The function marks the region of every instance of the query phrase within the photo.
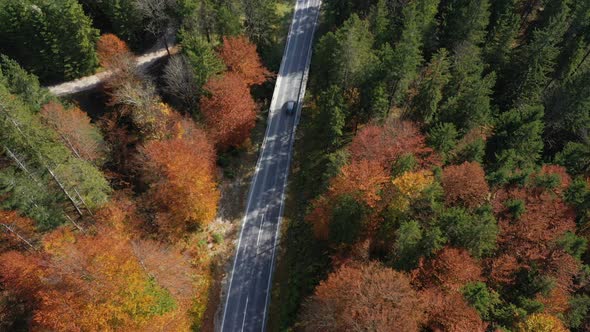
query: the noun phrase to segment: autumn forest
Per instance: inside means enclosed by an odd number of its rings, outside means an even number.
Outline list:
[[[324,0],[314,41],[310,75],[294,147],[267,324],[268,331],[581,332],[590,328],[590,0]],[[255,168],[293,11],[292,0],[0,0],[0,331],[215,331],[218,326],[223,290],[235,248],[252,173]],[[91,91],[58,96],[46,87],[92,75],[103,78]],[[157,49],[166,53],[150,67],[137,66],[136,59]]]

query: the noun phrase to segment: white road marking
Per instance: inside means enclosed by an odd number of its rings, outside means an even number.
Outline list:
[[[256,252],[258,255],[258,249],[259,243],[263,228],[265,216],[266,214],[266,209],[265,209],[261,219],[261,222],[259,228],[258,236],[256,244],[257,248],[257,252]]]
[[[247,310],[249,297],[247,297],[245,307],[243,316],[243,320],[241,330],[242,332],[244,331],[244,327],[246,318],[246,312]]]

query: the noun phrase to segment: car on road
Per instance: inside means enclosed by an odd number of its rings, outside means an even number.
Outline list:
[[[288,101],[284,104],[284,108],[287,114],[290,115],[294,114],[295,110],[295,101]]]

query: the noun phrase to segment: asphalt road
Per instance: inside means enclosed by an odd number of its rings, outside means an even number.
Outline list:
[[[321,0],[296,0],[294,14],[271,104],[266,132],[251,186],[244,218],[225,300],[220,330],[224,332],[253,331],[265,331],[274,263],[279,234],[279,229],[295,131],[300,114],[310,60],[314,32],[318,17]],[[287,114],[284,105],[289,101],[295,101],[295,114]]]

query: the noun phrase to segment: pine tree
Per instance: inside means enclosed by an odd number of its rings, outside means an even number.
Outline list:
[[[273,33],[278,22],[278,19],[276,11],[276,0],[243,0],[243,5],[245,16],[245,21],[244,23],[245,31],[248,36],[257,46],[260,50],[267,50],[272,44]]]
[[[484,52],[487,63],[498,71],[503,68],[509,63],[511,50],[513,49],[516,40],[520,25],[520,18],[516,10],[517,0],[502,0],[492,2],[493,11],[491,19],[490,30],[487,37],[487,41],[484,47]]]
[[[440,107],[438,119],[443,122],[454,123],[460,133],[465,134],[471,129],[491,123],[492,119],[490,100],[495,80],[495,73],[491,73],[484,76],[484,64],[481,58],[480,50],[477,46],[466,42],[455,48],[451,65],[451,78],[445,89],[445,99]]]
[[[442,21],[440,35],[440,46],[452,49],[463,42],[468,42],[477,45],[482,43],[486,34],[486,28],[489,22],[490,10],[490,4],[489,0],[449,0],[445,2],[441,11]]]
[[[543,128],[543,107],[539,105],[530,106],[524,105],[519,108],[515,108],[500,115],[494,134],[488,141],[487,150],[487,158],[493,172],[490,176],[492,182],[496,183],[500,183],[520,178],[530,173],[534,170],[539,159],[543,148],[543,143],[541,135]]]
[[[322,94],[318,102],[319,112],[317,123],[318,127],[318,131],[322,136],[322,143],[329,147],[337,147],[343,134],[347,112],[346,107],[341,89],[336,86],[332,86]]]
[[[399,41],[393,45],[393,49],[389,44],[385,44],[380,51],[381,67],[383,71],[382,75],[388,87],[390,100],[390,105],[401,103],[404,99],[410,84],[416,77],[418,73],[418,68],[423,60],[421,53],[422,41],[421,32],[421,28],[418,24],[418,12],[416,8],[416,3],[410,2],[403,8],[402,13],[404,20],[404,24]]]
[[[388,41],[391,26],[391,22],[389,18],[390,12],[388,8],[388,4],[387,0],[379,0],[371,9],[370,16],[371,28],[372,32],[375,37],[375,44],[379,46]]]
[[[412,118],[427,125],[433,123],[438,117],[438,112],[439,104],[443,97],[443,89],[450,80],[450,63],[448,57],[448,52],[443,48],[438,51],[432,58],[430,62],[423,71],[422,76],[418,82],[418,94],[412,100],[412,110],[413,108]]]
[[[93,28],[90,18],[85,15],[80,4],[74,0],[45,1],[33,0],[23,1],[3,1],[0,6],[0,51],[17,60],[26,68],[41,78],[41,80],[50,82],[73,79],[91,73],[97,65],[98,61],[95,50],[95,44],[98,38],[98,30]]]
[[[500,102],[503,109],[516,108],[526,105],[534,105],[540,102],[542,94],[548,83],[552,74],[559,51],[558,45],[561,41],[568,25],[567,17],[569,12],[568,1],[556,1],[557,5],[550,12],[546,13],[539,28],[533,31],[529,41],[514,52],[511,59],[513,69],[503,75],[504,81],[502,85],[503,89]]]
[[[373,36],[369,29],[369,25],[367,21],[361,19],[354,13],[343,25],[336,33],[337,46],[333,51],[333,65],[336,71],[336,80],[332,83],[341,84],[346,87],[354,87],[359,86],[367,80],[371,72],[371,66],[375,64],[376,58],[372,49],[374,40]]]

